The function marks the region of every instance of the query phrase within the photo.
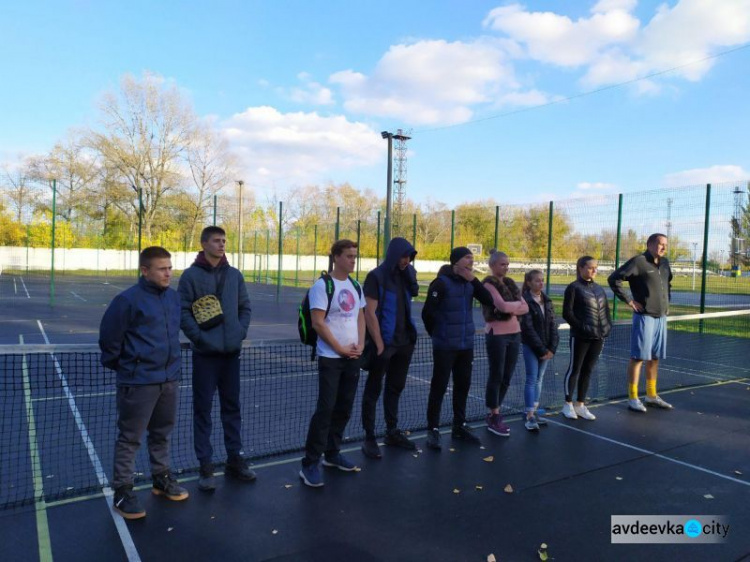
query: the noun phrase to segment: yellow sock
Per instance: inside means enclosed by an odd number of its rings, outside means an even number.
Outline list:
[[[656,380],[655,378],[646,381],[646,388],[647,396],[651,398],[653,398],[657,396],[656,387]]]
[[[638,385],[636,384],[628,384],[629,399],[637,399],[638,397]]]

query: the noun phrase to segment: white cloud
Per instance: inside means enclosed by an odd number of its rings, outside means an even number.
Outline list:
[[[340,87],[346,110],[356,113],[395,118],[411,124],[460,123],[473,117],[473,106],[493,102],[501,94],[519,90],[506,51],[506,42],[481,38],[472,42],[449,42],[441,40],[427,40],[408,45],[394,45],[383,55],[370,76],[351,70],[344,70],[331,75],[329,82]]]
[[[731,165],[715,165],[710,167],[687,170],[666,175],[663,182],[665,187],[680,187],[696,185],[704,185],[710,183],[719,183],[737,181],[747,181],[750,177],[750,172],[744,170],[741,166]]]
[[[232,148],[238,154],[240,163],[245,166],[250,178],[260,176],[269,181],[301,182],[318,180],[330,171],[372,165],[380,161],[384,155],[382,140],[379,133],[363,123],[349,121],[343,116],[322,116],[314,112],[281,113],[271,106],[250,107],[221,123],[221,127]]]
[[[288,90],[281,89],[281,93],[296,103],[314,105],[332,105],[334,102],[332,90],[311,79],[310,75],[305,72],[298,74],[298,78],[302,83],[302,87],[295,87]]]
[[[576,187],[578,190],[585,191],[611,191],[615,190],[617,186],[615,184],[603,182],[579,182]]]

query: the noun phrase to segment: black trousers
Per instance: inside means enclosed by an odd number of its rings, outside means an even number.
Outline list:
[[[471,382],[473,355],[473,349],[463,350],[442,350],[433,348],[433,373],[430,388],[427,413],[428,429],[437,428],[440,424],[440,415],[444,396],[450,380],[451,372],[453,373],[453,426],[463,425],[466,419],[466,405]]]
[[[485,396],[486,406],[490,409],[500,408],[508,389],[517,364],[521,341],[521,333],[496,335],[488,333],[485,338],[489,367],[489,373]]]
[[[152,474],[160,474],[169,470],[169,437],[174,427],[177,409],[179,387],[177,380],[160,384],[117,386],[118,436],[115,443],[113,489],[133,485],[136,453],[140,446],[144,431],[148,431],[147,443]]]
[[[383,396],[383,402],[384,414],[387,430],[391,431],[398,427],[398,409],[400,396],[405,386],[409,367],[414,349],[414,345],[407,345],[397,347],[389,346],[385,348],[382,354],[374,359],[365,384],[362,405],[362,423],[367,437],[374,437],[375,433],[376,409],[378,399],[382,389],[383,378],[385,378],[385,390]]]
[[[213,458],[213,448],[211,443],[213,398],[217,388],[219,393],[220,414],[224,436],[224,443],[228,457],[238,456],[242,450],[241,432],[240,387],[239,375],[240,367],[240,353],[229,355],[202,355],[193,353],[193,375],[192,380],[194,416],[193,420],[194,438],[194,446],[197,458],[201,464],[211,463]]]
[[[360,359],[355,359],[318,357],[319,375],[319,393],[315,412],[311,419],[305,446],[306,455],[302,463],[307,466],[318,462],[323,453],[331,457],[339,452],[344,430],[350,418],[353,403],[358,385],[360,370]]]
[[[577,402],[584,402],[588,390],[590,378],[598,360],[604,345],[604,340],[584,340],[571,335],[570,340],[570,363],[564,379],[565,397],[565,402],[572,402],[572,398],[575,391],[577,391]]]

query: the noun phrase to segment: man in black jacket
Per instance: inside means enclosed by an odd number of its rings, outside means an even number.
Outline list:
[[[660,233],[654,233],[648,237],[646,252],[632,258],[610,275],[608,281],[616,297],[626,303],[633,311],[630,361],[628,367],[628,387],[629,397],[628,406],[632,411],[647,412],[645,407],[638,397],[638,385],[642,362],[646,360],[646,404],[666,409],[673,409],[671,405],[659,397],[656,391],[659,360],[666,357],[667,333],[667,317],[671,295],[671,285],[672,275],[669,263],[665,256],[668,244],[667,236]],[[627,295],[623,289],[623,281],[628,281],[632,295]]]

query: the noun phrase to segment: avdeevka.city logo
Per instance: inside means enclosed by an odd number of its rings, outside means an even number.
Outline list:
[[[613,544],[622,543],[685,543],[718,544],[727,542],[730,530],[730,525],[726,516],[712,515],[688,516],[682,515],[611,515],[611,540]]]

